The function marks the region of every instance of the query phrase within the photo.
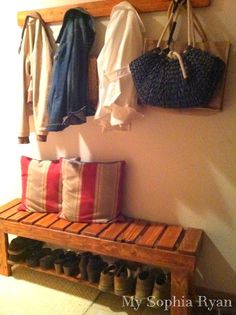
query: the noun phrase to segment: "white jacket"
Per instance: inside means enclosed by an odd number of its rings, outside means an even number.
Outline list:
[[[144,115],[138,112],[137,97],[135,88],[129,68],[129,63],[143,53],[143,40],[144,26],[137,12],[132,5],[125,1],[115,5],[111,13],[110,21],[107,28],[105,36],[105,43],[97,59],[99,82],[99,100],[97,110],[94,118],[98,120],[104,129],[128,129],[131,121]]]
[[[46,141],[47,133],[48,114],[47,109],[48,93],[52,70],[53,58],[56,46],[54,39],[39,15],[33,12],[32,16],[28,16],[26,19],[22,35],[22,40],[19,55],[20,60],[19,64],[20,68],[19,73],[19,85],[20,91],[18,109],[19,117],[18,138],[20,143],[29,143],[30,125],[29,117],[33,113],[34,126],[38,141]]]

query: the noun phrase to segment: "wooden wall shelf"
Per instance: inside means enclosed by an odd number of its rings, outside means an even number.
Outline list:
[[[34,11],[39,12],[46,23],[57,23],[62,22],[65,12],[71,8],[81,7],[87,10],[92,16],[97,17],[104,17],[109,16],[114,5],[118,4],[122,0],[101,0],[101,1],[82,3],[74,4],[63,6],[50,8],[40,9],[35,9]],[[139,13],[153,12],[158,11],[163,11],[167,10],[168,6],[169,6],[170,0],[129,0],[130,3],[136,8]],[[30,14],[33,10],[32,11],[22,11],[17,13],[17,20],[19,26],[23,26],[24,22],[26,16]],[[193,7],[205,7],[210,5],[211,0],[192,0]]]

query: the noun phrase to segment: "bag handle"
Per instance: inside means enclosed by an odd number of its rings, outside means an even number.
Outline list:
[[[209,42],[206,34],[198,18],[194,12],[193,11],[190,0],[178,0],[177,2],[174,0],[170,3],[167,14],[168,20],[160,36],[156,47],[160,49],[161,43],[162,41],[168,29],[169,29],[169,37],[167,43],[167,48],[169,48],[176,28],[178,18],[180,13],[180,10],[183,6],[187,11],[187,15],[188,37],[188,45],[191,46],[195,47],[195,31],[197,32],[201,39],[203,43]],[[187,2],[187,6],[185,5]]]

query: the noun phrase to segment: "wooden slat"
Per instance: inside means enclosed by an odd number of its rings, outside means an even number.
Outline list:
[[[191,228],[189,228],[186,232],[184,237],[178,249],[179,252],[184,253],[195,255],[197,252],[199,248],[203,234],[203,231],[199,229]]]
[[[108,240],[116,240],[119,235],[125,230],[132,221],[130,220],[131,221],[121,222],[117,222],[112,224],[99,235],[100,238]]]
[[[0,213],[1,213],[19,204],[20,204],[21,200],[19,198],[15,198],[17,199],[14,199],[7,203],[0,206]]]
[[[29,214],[31,215],[22,220],[22,223],[27,224],[31,224],[31,225],[38,221],[47,215],[47,213],[41,213],[37,212],[35,213]]]
[[[30,213],[26,211],[19,211],[7,219],[9,220],[17,222],[19,222],[23,219],[29,216],[31,213]]]
[[[70,9],[79,7],[83,8],[89,12],[93,17],[102,17],[109,16],[113,7],[121,1],[119,0],[103,0],[95,2],[94,1],[90,2],[83,3],[79,2],[76,4],[72,4],[64,6],[42,9],[33,10],[39,12],[42,17],[46,23],[55,23],[62,22],[65,12]],[[140,13],[152,12],[159,11],[166,11],[170,3],[170,0],[128,0],[136,9]],[[24,11],[18,12],[17,17],[18,25],[23,26],[26,16],[30,14],[32,10],[30,11]],[[210,5],[210,0],[192,0],[192,5],[195,7],[205,7]]]
[[[168,226],[167,228],[160,239],[157,243],[156,247],[160,248],[165,249],[173,250],[181,233],[183,229],[181,226]]]
[[[139,235],[141,235],[144,230],[148,224],[147,222],[137,220],[132,223],[118,236],[117,241],[129,243],[133,243],[137,239]]]
[[[89,224],[85,223],[72,223],[72,224],[68,226],[65,230],[67,232],[78,234]]]
[[[14,207],[7,210],[1,213],[0,214],[0,219],[6,219],[10,217],[16,213],[18,212],[18,206],[19,205],[15,206]]]
[[[146,246],[150,247],[154,247],[154,245],[160,236],[163,232],[166,226],[163,224],[151,224],[145,232],[141,237],[137,239],[135,243],[138,245]]]
[[[51,214],[48,214],[44,217],[35,223],[35,225],[42,227],[48,228],[46,227],[48,227],[58,220],[58,214],[53,213],[49,213]]]
[[[60,219],[54,223],[50,226],[51,229],[58,230],[62,231],[66,229],[66,227],[67,227],[72,224],[72,222],[62,219]]]
[[[109,226],[109,224],[107,223],[93,223],[89,225],[80,233],[83,235],[96,237],[97,236]]]

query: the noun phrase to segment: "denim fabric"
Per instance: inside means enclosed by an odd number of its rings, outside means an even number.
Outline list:
[[[60,44],[57,51],[54,62],[51,87],[50,89],[48,105],[49,121],[47,129],[50,131],[60,131],[70,125],[82,124],[86,122],[86,116],[94,115],[94,109],[88,102],[88,97],[87,93],[88,89],[88,55],[94,41],[95,35],[95,30],[93,18],[88,13],[82,9],[70,9],[66,14],[57,41]]]

